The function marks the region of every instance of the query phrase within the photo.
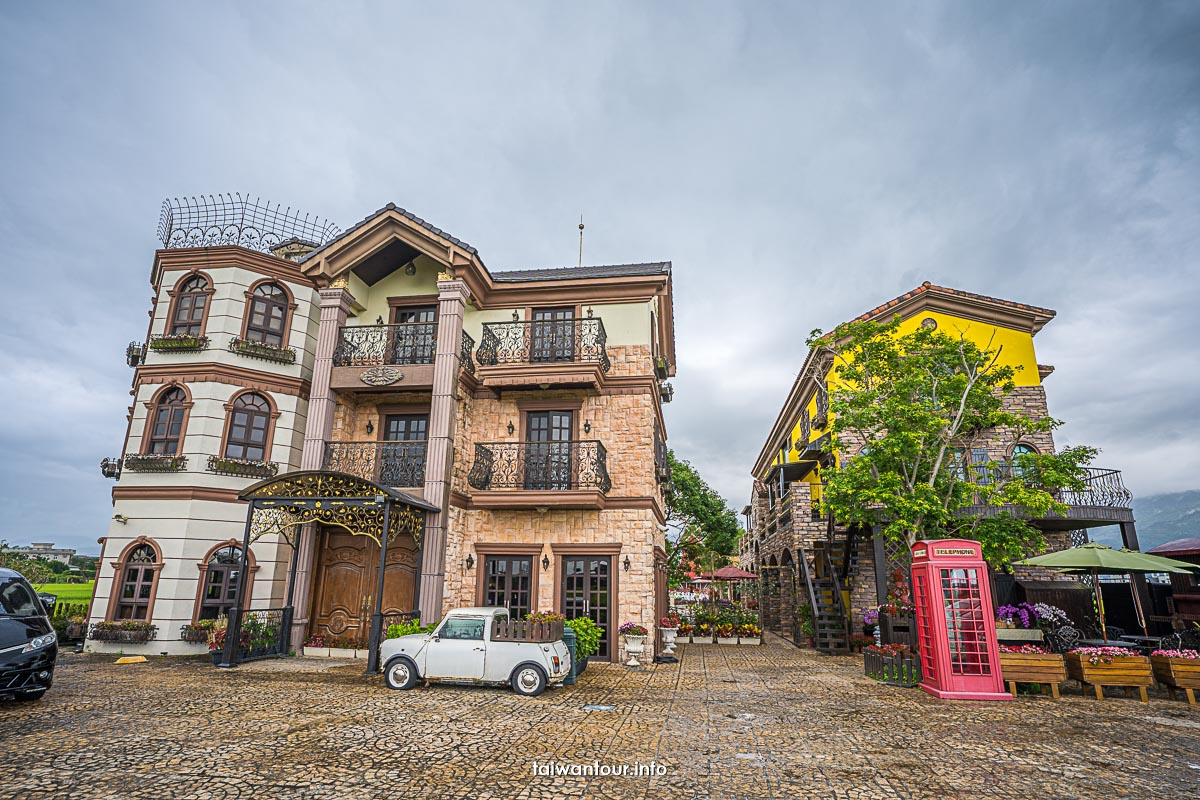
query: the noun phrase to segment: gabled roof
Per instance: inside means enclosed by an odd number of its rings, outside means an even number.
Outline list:
[[[1171,541],[1157,546],[1146,551],[1149,554],[1168,556],[1191,555],[1196,555],[1200,554],[1200,537],[1189,537]]]
[[[921,285],[866,312],[854,319],[860,321],[877,318],[891,311],[900,313],[901,309],[925,295],[939,294],[968,303],[977,303],[1010,309],[1034,317],[1034,332],[1039,331],[1043,325],[1057,315],[1054,310],[936,285],[926,280]]]
[[[317,254],[349,236],[381,215],[390,211],[396,212],[430,232],[479,257],[478,251],[474,247],[406,210],[392,203],[388,204],[369,215],[337,236],[306,255],[300,262],[307,261]]]
[[[577,280],[670,274],[672,265],[670,261],[645,263],[530,269],[501,271],[493,272],[492,276],[495,282],[500,283],[529,282],[555,280]]]

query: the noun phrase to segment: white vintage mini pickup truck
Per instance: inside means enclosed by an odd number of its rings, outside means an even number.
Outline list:
[[[570,671],[570,653],[560,637],[553,641],[513,640],[509,626],[509,611],[504,608],[460,608],[449,612],[434,632],[408,635],[382,642],[380,653],[386,686],[393,689],[409,689],[419,681],[491,685],[510,685],[519,695],[534,696],[541,694],[549,684],[560,684]],[[498,638],[495,634],[501,629],[506,634]]]

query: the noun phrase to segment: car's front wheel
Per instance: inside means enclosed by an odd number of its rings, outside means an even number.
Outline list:
[[[515,692],[524,696],[536,696],[541,694],[545,689],[548,683],[546,675],[542,669],[535,665],[527,664],[519,667],[514,673],[511,680],[511,686]]]
[[[405,658],[395,658],[385,666],[384,673],[385,684],[391,689],[398,690],[407,690],[414,686],[418,678],[416,670],[413,664]]]

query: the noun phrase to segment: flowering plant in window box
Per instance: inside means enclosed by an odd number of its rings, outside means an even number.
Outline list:
[[[289,364],[296,362],[296,349],[287,346],[233,337],[227,348],[232,352],[249,357]]]
[[[1111,647],[1084,647],[1075,649],[1066,654],[1068,676],[1080,682],[1082,690],[1089,684],[1094,686],[1097,699],[1103,699],[1102,686],[1114,686],[1139,689],[1140,698],[1144,703],[1148,700],[1145,688],[1153,683],[1150,660],[1127,648]]]
[[[200,620],[196,622],[183,625],[180,628],[181,640],[191,643],[208,643],[210,633],[215,625],[215,620]]]
[[[167,334],[150,337],[149,348],[157,352],[168,352],[197,351],[206,349],[209,343],[208,337],[203,335],[184,334]]]
[[[1200,651],[1193,649],[1160,649],[1152,652],[1150,658],[1155,678],[1167,687],[1170,698],[1174,701],[1177,690],[1183,690],[1188,701],[1192,705],[1196,704],[1195,691],[1200,688]]]
[[[1065,663],[1062,654],[1049,652],[1046,648],[1033,644],[1008,645],[999,644],[999,658],[1003,679],[1008,685],[1010,693],[1015,697],[1018,683],[1029,683],[1050,687],[1052,695],[1056,700],[1059,696],[1058,685],[1067,679]]]
[[[207,470],[219,474],[266,478],[275,476],[278,471],[278,463],[271,461],[225,457],[213,455],[209,457]]]
[[[147,453],[143,454],[126,454],[123,464],[123,468],[131,471],[150,472],[162,472],[181,471],[185,469],[187,464],[187,457],[181,455],[159,454]]]
[[[129,620],[93,623],[87,638],[98,641],[113,641],[131,643],[141,643],[150,641],[155,638],[158,630],[157,626],[145,621]]]

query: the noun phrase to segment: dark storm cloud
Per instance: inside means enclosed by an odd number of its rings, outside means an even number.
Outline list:
[[[1059,441],[1095,443],[1139,494],[1195,487],[1198,445],[1200,252],[1200,11],[1192,4],[686,4],[388,5],[123,5],[9,4],[0,9],[6,47],[0,51],[0,232],[6,245],[0,434],[6,519],[0,539],[48,538],[94,550],[112,509],[96,461],[121,449],[130,378],[121,351],[145,332],[157,205],[165,195],[246,190],[330,217],[345,226],[391,200],[478,246],[492,269],[573,264],[578,213],[587,217],[585,260],[595,263],[674,259],[680,375],[668,418],[672,444],[740,508],[748,494],[748,473],[804,356],[804,337],[926,281],[1056,308],[1060,315],[1039,337],[1039,358],[1058,367],[1047,383],[1052,413],[1068,421]]]

